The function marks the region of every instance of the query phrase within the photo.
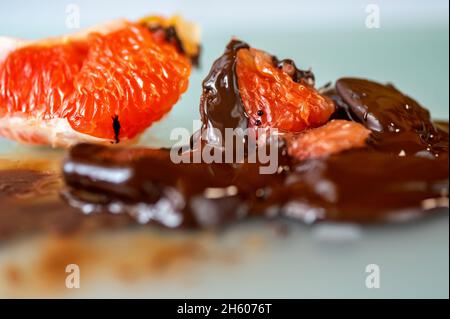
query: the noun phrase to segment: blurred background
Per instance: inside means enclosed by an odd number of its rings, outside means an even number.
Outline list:
[[[448,16],[449,4],[447,0],[422,1],[418,0],[349,0],[345,1],[233,0],[220,1],[204,0],[129,0],[125,1],[105,0],[15,0],[0,2],[0,35],[28,38],[38,38],[73,32],[66,27],[67,5],[74,4],[80,9],[80,27],[87,27],[116,18],[136,19],[149,14],[179,14],[200,24],[202,31],[203,54],[200,68],[193,73],[188,91],[165,120],[155,124],[143,138],[142,143],[151,146],[168,145],[170,128],[183,126],[192,130],[192,120],[199,118],[198,107],[202,80],[208,72],[211,64],[221,53],[232,36],[238,37],[281,58],[293,58],[300,68],[313,68],[319,86],[343,76],[357,76],[392,83],[430,109],[434,118],[449,119],[449,33]],[[256,259],[244,262],[233,268],[224,268],[217,265],[202,270],[201,280],[195,284],[181,287],[176,284],[162,285],[152,290],[152,285],[145,285],[137,295],[151,297],[407,297],[449,297],[449,249],[448,214],[437,218],[407,226],[365,227],[356,230],[356,240],[340,243],[323,241],[318,234],[329,233],[325,225],[306,228],[297,225],[286,239],[271,239]],[[364,266],[371,263],[380,264],[383,274],[380,290],[368,290],[364,285]],[[87,296],[96,296],[100,293],[109,296],[121,296],[122,290],[105,287],[87,291]],[[12,142],[0,139],[0,153],[21,152],[24,148]],[[232,236],[262,229],[258,225],[233,227]],[[237,251],[246,253],[245,247],[240,247]]]

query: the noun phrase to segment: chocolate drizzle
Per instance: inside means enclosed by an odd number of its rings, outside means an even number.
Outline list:
[[[214,131],[215,129],[219,131],[224,138],[225,134],[225,128],[240,129],[245,130],[248,126],[248,118],[242,101],[240,96],[236,71],[236,55],[239,49],[244,48],[250,48],[247,44],[238,40],[232,40],[227,46],[223,55],[214,62],[211,70],[203,82],[203,90],[200,105],[200,112],[203,125],[201,129],[206,131],[206,142],[213,144],[224,144]]]

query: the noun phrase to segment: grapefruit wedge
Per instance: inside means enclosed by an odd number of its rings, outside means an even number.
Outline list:
[[[79,142],[111,143],[132,141],[148,127],[167,113],[187,89],[192,62],[199,56],[198,28],[178,17],[167,19],[160,17],[149,17],[136,22],[118,20],[70,35],[37,41],[27,41],[0,37],[0,135],[23,143],[40,144],[49,144],[53,146],[69,146]]]
[[[264,51],[252,48],[243,48],[238,51],[236,69],[240,93],[251,126],[276,128],[283,132],[297,133],[309,128],[317,127],[326,123],[335,109],[333,102],[328,97],[321,95],[307,80],[295,79],[297,69],[292,61],[287,62],[281,61],[274,63],[274,57]]]

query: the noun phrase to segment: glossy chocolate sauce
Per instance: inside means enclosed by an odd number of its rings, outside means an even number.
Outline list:
[[[236,55],[239,49],[244,48],[250,48],[247,44],[238,40],[232,40],[227,46],[224,54],[213,63],[211,70],[203,82],[203,89],[200,104],[200,113],[203,125],[202,130],[206,132],[206,142],[211,144],[222,145],[224,141],[215,134],[216,129],[222,134],[219,136],[225,136],[225,128],[241,129],[244,130],[248,128],[248,118],[242,101],[240,96],[236,71]]]
[[[315,77],[311,70],[302,70],[297,68],[295,63],[293,60],[289,59],[278,60],[278,58],[272,55],[273,64],[286,73],[291,77],[293,81],[297,83],[301,83],[306,85],[313,86],[315,85]]]
[[[441,131],[431,119],[429,111],[421,106],[413,99],[403,94],[390,84],[384,85],[366,80],[345,78],[337,81],[336,90],[344,103],[338,103],[349,120],[360,122],[372,131],[371,146],[382,151],[397,154],[401,152],[406,154],[433,157],[443,153],[448,154],[448,131]]]
[[[68,188],[62,193],[67,202],[87,214],[106,213],[130,215],[140,223],[154,222],[171,228],[182,227],[215,227],[231,221],[251,216],[287,217],[308,223],[324,220],[364,223],[387,221],[403,221],[432,212],[435,208],[448,206],[448,123],[431,121],[428,111],[390,85],[383,85],[367,80],[345,78],[337,81],[335,87],[323,93],[334,99],[337,109],[333,117],[360,122],[372,131],[366,147],[347,151],[327,157],[300,161],[288,156],[283,143],[277,148],[278,168],[275,174],[260,174],[261,163],[244,161],[237,163],[175,163],[170,159],[170,149],[124,149],[85,144],[73,147],[63,166],[64,178]],[[231,41],[224,53],[214,64],[204,83],[200,107],[203,129],[247,128],[248,123],[239,93],[235,70],[237,50],[249,47],[240,41]],[[214,134],[207,134],[206,144],[185,150],[193,154],[218,142]],[[307,74],[302,74],[304,79],[312,78]],[[292,75],[299,76],[295,71]]]

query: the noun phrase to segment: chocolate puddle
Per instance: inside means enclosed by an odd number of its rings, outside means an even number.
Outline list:
[[[424,215],[439,207],[448,207],[448,123],[431,121],[428,111],[393,87],[365,80],[345,78],[337,81],[336,86],[325,93],[335,101],[337,109],[333,117],[359,122],[373,131],[366,148],[352,150],[327,157],[299,161],[287,155],[283,142],[278,149],[278,171],[274,174],[260,175],[261,162],[251,163],[245,160],[239,163],[176,163],[171,162],[169,149],[121,149],[82,144],[72,148],[63,168],[64,176],[68,188],[62,195],[71,205],[89,213],[129,214],[140,223],[154,222],[171,228],[184,227],[215,227],[231,221],[251,216],[283,216],[310,223],[320,220],[344,221],[362,223],[405,220]],[[204,130],[217,129],[223,134],[225,128],[247,128],[248,122],[239,93],[235,71],[236,51],[248,45],[238,41],[231,41],[222,57],[217,60],[205,80],[200,109]],[[205,143],[184,150],[193,158],[206,147],[217,147],[225,144],[208,131]],[[313,76],[307,73],[292,72],[293,79],[300,76],[313,84]],[[273,59],[279,67],[292,67],[288,60]],[[198,133],[193,135],[193,140],[198,139]]]
[[[59,235],[67,235],[77,233],[78,231],[111,228],[120,228],[134,223],[132,219],[127,215],[121,215],[117,216],[109,214],[101,214],[89,216],[83,215],[76,209],[59,199],[40,200],[36,198],[32,200],[22,200],[18,201],[6,199],[0,200],[0,242],[11,238],[44,232]]]
[[[52,169],[50,164],[43,164],[41,159],[35,161],[31,160],[24,164],[14,165],[4,164],[0,170],[0,243],[4,240],[23,235],[28,235],[32,233],[45,232],[60,234],[66,234],[82,230],[104,228],[120,227],[133,223],[132,219],[126,215],[115,216],[110,214],[100,215],[84,216],[76,209],[66,204],[59,196],[60,187],[62,183],[61,176]]]
[[[413,217],[418,213],[425,213],[429,209],[447,205],[448,175],[447,156],[442,156],[439,160],[412,156],[402,158],[372,150],[354,150],[327,158],[296,162],[280,153],[280,170],[274,175],[260,175],[258,163],[226,164],[173,164],[169,157],[169,150],[158,150],[157,156],[151,152],[145,154],[141,149],[133,152],[89,145],[79,145],[73,149],[64,167],[66,181],[72,190],[65,194],[71,204],[82,209],[88,204],[92,212],[128,213],[142,223],[153,221],[168,227],[193,226],[209,227],[217,226],[229,221],[254,215],[285,216],[301,220],[308,223],[323,219],[364,223],[408,218],[406,211]],[[121,175],[124,169],[129,171],[132,177],[116,183],[103,179],[95,172],[107,168],[109,175]],[[126,155],[133,159],[125,163],[115,158]]]

